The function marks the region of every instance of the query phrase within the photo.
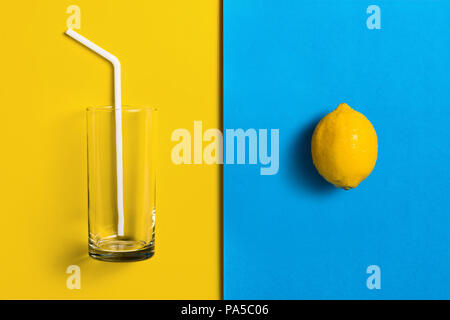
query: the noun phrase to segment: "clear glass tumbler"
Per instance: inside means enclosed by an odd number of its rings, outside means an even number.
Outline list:
[[[122,117],[123,187],[123,212],[119,210],[117,182],[115,117],[116,108],[112,107],[91,107],[87,109],[88,188],[89,244],[89,253],[91,257],[105,261],[134,261],[146,259],[154,255],[156,195],[156,108],[123,106],[121,113]]]

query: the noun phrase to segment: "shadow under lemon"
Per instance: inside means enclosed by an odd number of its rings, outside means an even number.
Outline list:
[[[315,117],[309,121],[301,128],[299,130],[297,134],[294,138],[290,149],[292,154],[290,156],[290,170],[294,183],[297,187],[301,187],[310,191],[316,194],[328,194],[337,191],[337,188],[325,180],[318,172],[313,163],[311,151],[311,141],[314,130],[319,121],[327,114],[325,113],[316,117]]]

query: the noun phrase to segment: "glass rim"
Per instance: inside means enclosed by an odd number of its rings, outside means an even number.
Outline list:
[[[121,109],[124,111],[141,111],[145,110],[152,111],[158,111],[157,107],[141,106],[122,105]],[[86,109],[87,112],[102,111],[114,111],[118,109],[114,106],[88,106]]]

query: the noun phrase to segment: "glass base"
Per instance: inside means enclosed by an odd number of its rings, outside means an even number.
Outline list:
[[[107,241],[102,241],[99,245],[89,244],[89,255],[93,258],[103,261],[114,262],[128,262],[144,260],[149,258],[154,255],[154,243],[144,246],[143,247],[142,242],[130,240],[109,240]]]

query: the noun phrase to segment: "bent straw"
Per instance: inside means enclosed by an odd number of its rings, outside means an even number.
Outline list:
[[[85,46],[106,59],[106,60],[110,61],[114,68],[114,92],[116,136],[116,156],[117,178],[117,195],[118,217],[118,236],[124,236],[124,219],[123,196],[123,173],[122,128],[121,99],[121,66],[119,61],[116,57],[90,41],[71,29],[68,29],[65,33]]]

